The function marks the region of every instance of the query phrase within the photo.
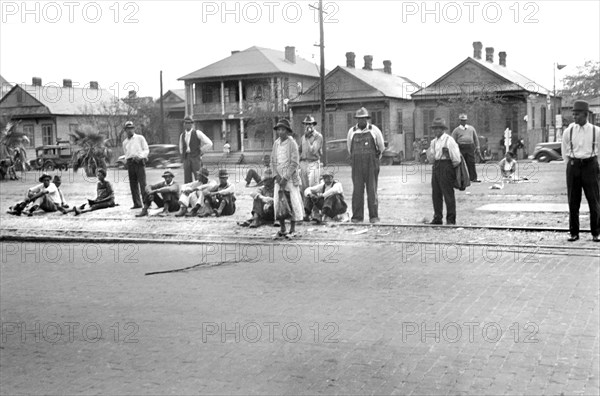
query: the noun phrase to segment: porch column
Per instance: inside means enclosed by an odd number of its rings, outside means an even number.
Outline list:
[[[192,105],[192,92],[191,84],[187,83],[185,85],[185,103],[185,116],[189,116],[193,114]]]
[[[221,95],[221,108],[222,114],[224,117],[225,113],[225,100],[224,85],[224,81],[221,81],[220,91]]]
[[[243,118],[240,118],[240,130],[241,148],[241,152],[244,152],[244,122]]]
[[[275,107],[275,82],[273,77],[271,77],[270,80],[270,98],[269,105],[272,107],[268,110],[270,111],[274,111],[275,110],[274,105]]]

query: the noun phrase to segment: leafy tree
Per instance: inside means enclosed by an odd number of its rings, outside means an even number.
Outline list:
[[[600,95],[600,62],[596,61],[586,61],[583,66],[577,66],[577,74],[568,75],[563,78],[563,88],[560,92],[560,96],[566,97],[570,96],[580,98],[590,98]]]
[[[73,153],[72,162],[73,170],[76,171],[80,168],[84,168],[87,176],[94,176],[99,168],[106,168],[111,158],[111,152],[106,146],[107,141],[106,136],[100,133],[95,129],[89,125],[85,125],[71,133],[72,142],[80,148]]]

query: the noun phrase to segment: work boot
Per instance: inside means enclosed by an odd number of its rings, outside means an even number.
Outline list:
[[[73,209],[74,213],[75,211],[75,216],[77,216],[81,214],[81,210],[79,208],[75,207]]]
[[[181,217],[185,216],[187,212],[187,208],[186,207],[182,205],[180,208],[180,209],[175,215],[175,217]]]
[[[195,205],[191,210],[186,216],[190,216],[191,217],[196,216],[200,208],[200,206],[199,205]]]
[[[40,207],[36,205],[37,206],[33,206],[27,213],[27,216],[31,217],[35,211]]]
[[[147,207],[143,207],[141,212],[140,213],[135,215],[137,217],[141,217],[148,216],[148,209]]]

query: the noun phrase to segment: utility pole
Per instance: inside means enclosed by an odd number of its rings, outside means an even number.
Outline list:
[[[164,144],[166,141],[165,137],[164,118],[163,94],[163,88],[162,69],[160,72],[160,118],[161,138],[161,142]]]
[[[319,17],[320,39],[320,44],[318,45],[320,48],[320,104],[322,133],[323,137],[322,147],[323,157],[322,159],[323,165],[327,165],[326,138],[327,133],[325,120],[326,120],[325,86],[325,65],[324,44],[323,5],[322,0],[319,0],[319,5],[318,9]],[[311,4],[310,8],[314,8]]]

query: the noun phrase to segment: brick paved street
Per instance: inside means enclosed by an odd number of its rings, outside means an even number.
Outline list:
[[[376,245],[313,245],[307,244],[179,246],[169,245],[81,245],[2,242],[0,266],[1,327],[0,372],[1,394],[56,394],[351,394],[599,394],[598,320],[599,261],[597,257],[556,255],[441,245],[386,244]],[[205,265],[182,272],[144,276],[145,273],[224,261],[228,263],[213,266]]]

